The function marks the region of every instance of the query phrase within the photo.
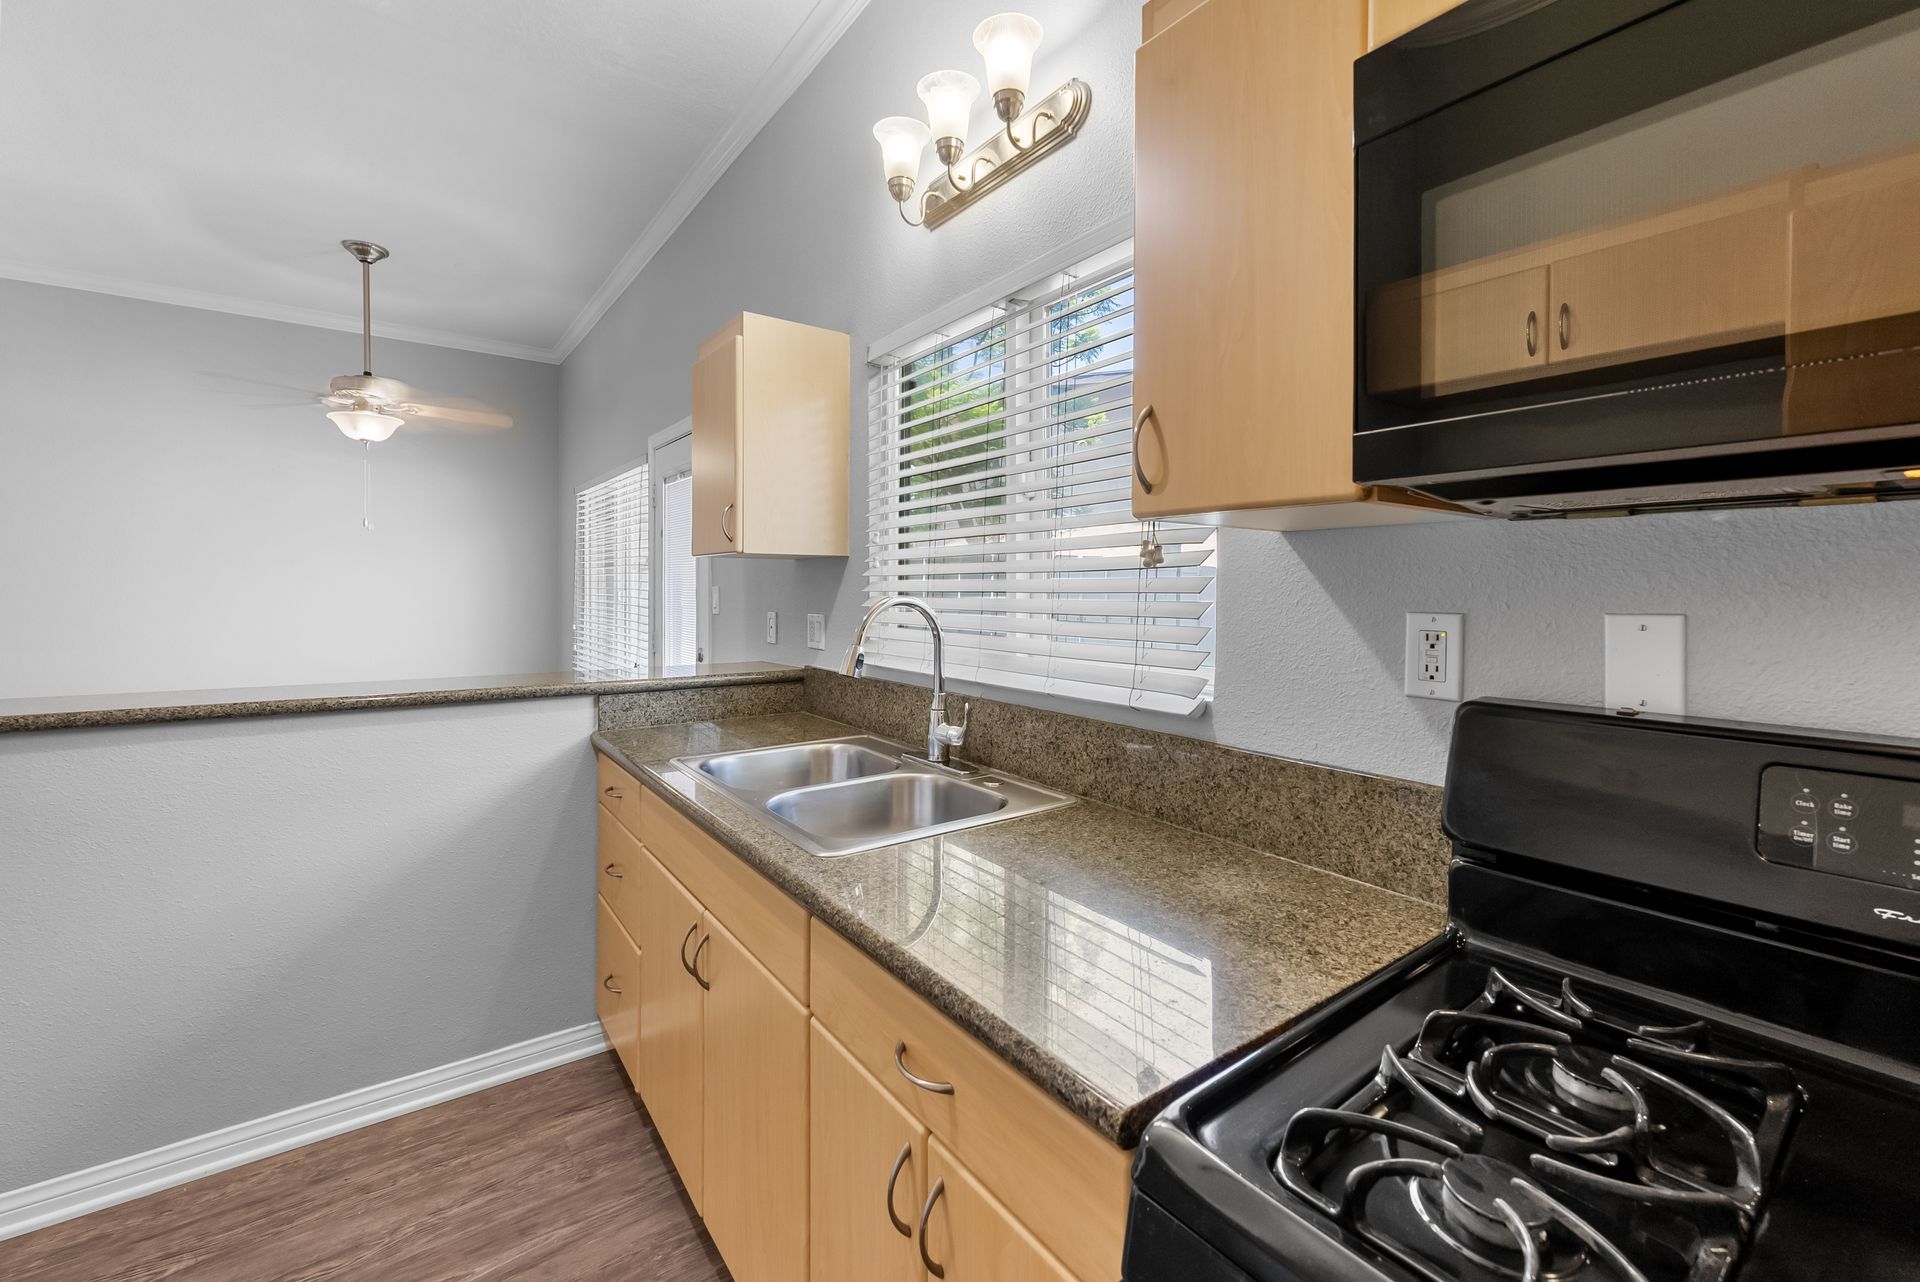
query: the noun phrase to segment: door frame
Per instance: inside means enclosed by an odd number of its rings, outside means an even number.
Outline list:
[[[668,448],[692,437],[692,420],[691,416],[654,433],[648,439],[646,459],[648,465],[650,517],[650,546],[657,550],[664,548],[664,503],[658,502],[665,479],[659,466],[659,458]],[[710,557],[695,557],[696,653],[698,661],[705,662],[711,651],[711,611],[706,606],[711,594]],[[662,653],[662,611],[656,607],[664,599],[662,590],[664,557],[657,551],[649,560],[649,653],[656,656]]]

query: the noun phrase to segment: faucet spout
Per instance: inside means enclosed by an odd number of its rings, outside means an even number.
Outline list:
[[[927,760],[936,764],[947,765],[952,748],[964,744],[970,705],[964,709],[958,722],[949,722],[946,716],[943,637],[938,618],[932,607],[922,599],[906,595],[889,595],[873,603],[857,626],[842,667],[842,674],[858,679],[862,674],[865,660],[864,643],[868,630],[879,615],[895,607],[913,610],[925,619],[931,635],[932,651],[932,694],[927,742]]]

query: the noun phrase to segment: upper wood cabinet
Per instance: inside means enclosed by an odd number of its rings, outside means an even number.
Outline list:
[[[692,376],[693,548],[695,555],[736,554],[783,557],[846,556],[848,552],[847,470],[850,435],[850,340],[845,334],[745,312],[701,345]]]
[[[1142,517],[1186,517],[1261,528],[1290,529],[1427,519],[1446,505],[1353,484],[1353,61],[1365,49],[1365,0],[1206,0],[1198,5],[1164,0],[1143,10],[1145,41],[1136,56],[1135,364],[1136,462],[1133,508]]]
[[[1367,46],[1370,51],[1460,4],[1463,0],[1367,0]]]

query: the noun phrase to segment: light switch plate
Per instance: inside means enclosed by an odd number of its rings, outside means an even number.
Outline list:
[[[824,616],[819,614],[807,614],[807,633],[806,644],[809,649],[820,650],[825,650]]]
[[[777,631],[778,617],[777,612],[769,610],[766,614],[766,643],[770,645],[777,644]]]
[[[1605,614],[1604,619],[1605,683],[1604,703],[1607,708],[1677,715],[1685,714],[1685,616],[1676,614]]]
[[[1406,615],[1406,634],[1404,691],[1410,697],[1456,701],[1461,699],[1464,650],[1463,615],[1456,613],[1414,612]]]

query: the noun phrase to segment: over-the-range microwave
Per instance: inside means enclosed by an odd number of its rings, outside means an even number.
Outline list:
[[[1920,496],[1920,0],[1467,0],[1356,63],[1356,481],[1409,488],[1492,515],[1542,517],[1737,505],[1858,502]]]

